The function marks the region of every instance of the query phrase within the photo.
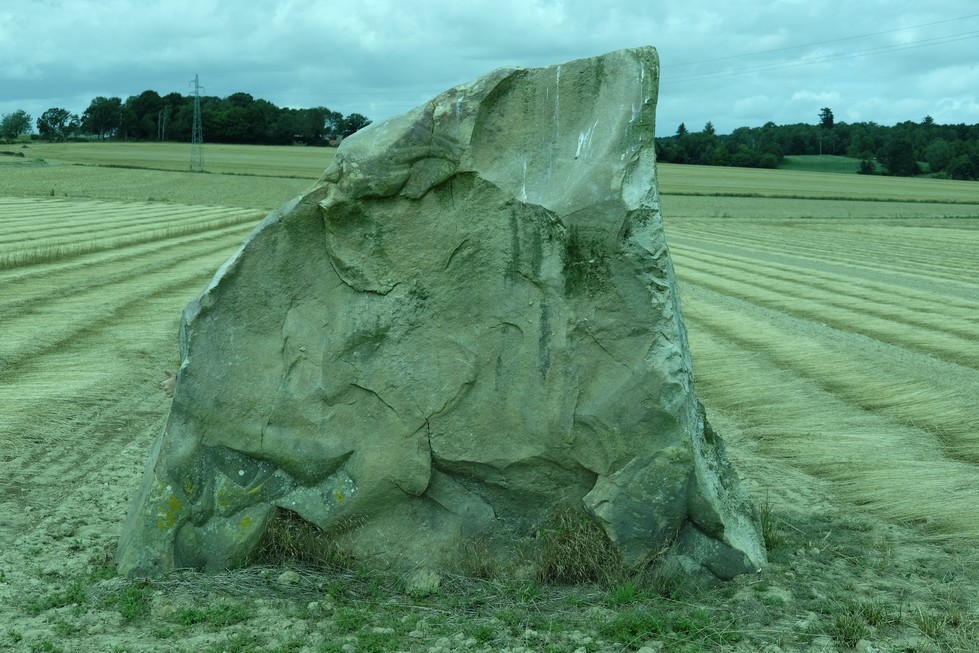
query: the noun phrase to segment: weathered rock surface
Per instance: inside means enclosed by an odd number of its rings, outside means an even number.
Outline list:
[[[755,511],[703,416],[692,386],[691,364],[658,206],[653,139],[658,66],[655,50],[643,47],[541,69],[503,69],[451,90],[402,117],[375,124],[346,140],[316,188],[268,216],[185,312],[181,328],[181,357],[169,420],[151,455],[143,484],[130,510],[116,561],[122,574],[147,574],[177,567],[222,568],[246,562],[276,509],[288,509],[320,527],[351,555],[386,565],[436,568],[458,564],[467,550],[502,559],[523,543],[532,547],[534,534],[559,508],[577,505],[597,520],[629,564],[639,564],[671,545],[684,563],[724,578],[758,568],[765,556]]]

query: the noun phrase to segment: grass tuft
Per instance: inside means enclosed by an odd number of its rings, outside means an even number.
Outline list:
[[[258,547],[255,560],[260,564],[277,565],[299,563],[317,568],[333,570],[350,570],[353,565],[352,559],[338,548],[334,540],[315,525],[305,520],[293,511],[279,508],[275,513]]]
[[[771,504],[767,495],[765,500],[760,509],[760,520],[762,529],[762,533],[767,551],[772,551],[782,542],[784,537],[781,526],[773,514]]]
[[[614,545],[603,530],[581,512],[570,509],[561,509],[542,530],[538,556],[537,579],[542,582],[562,584],[595,583],[608,584],[622,575],[623,569],[621,558]]]

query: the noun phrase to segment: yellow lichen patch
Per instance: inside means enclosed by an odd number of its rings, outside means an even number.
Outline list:
[[[245,515],[242,519],[239,526],[240,530],[246,530],[251,526],[253,522],[253,518],[249,515]]]
[[[158,513],[157,527],[162,530],[171,528],[176,524],[177,518],[182,509],[182,504],[179,498],[175,497],[170,497],[165,504],[165,508],[162,512]]]

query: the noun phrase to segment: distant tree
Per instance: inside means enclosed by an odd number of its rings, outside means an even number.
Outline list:
[[[741,167],[758,167],[759,157],[757,152],[749,148],[747,145],[742,144],[738,145],[737,149],[731,158],[731,165]]]
[[[224,101],[232,107],[248,108],[254,101],[253,96],[247,93],[239,92],[231,94]]]
[[[358,113],[351,113],[344,117],[341,122],[340,129],[340,136],[347,137],[369,125],[371,122],[368,118]]]
[[[190,118],[188,117],[184,126],[181,122],[180,126],[186,128],[186,138],[179,132],[174,134],[173,127],[177,114],[185,107],[191,107],[191,99],[175,92],[173,92],[161,97],[162,107],[157,116],[157,133],[159,140],[190,140]]]
[[[774,169],[778,167],[782,160],[782,157],[770,152],[767,152],[760,155],[757,166],[763,168]]]
[[[0,118],[0,137],[7,139],[16,139],[20,134],[30,133],[32,119],[28,113],[22,110],[17,110]]]
[[[36,124],[41,137],[51,141],[56,141],[60,142],[65,140],[73,133],[77,130],[80,125],[80,121],[77,115],[71,113],[67,110],[62,108],[50,108],[43,113],[37,120]]]
[[[715,128],[710,120],[704,125],[703,133],[712,136],[716,134]]]
[[[923,120],[922,123],[923,125],[927,125],[929,126],[934,125],[934,120],[931,115],[926,115]]]
[[[277,117],[282,110],[272,103],[263,99],[257,99],[248,106],[246,110],[249,122],[252,126],[253,142],[260,143],[277,144],[290,143],[291,139],[283,141],[275,129]]]
[[[337,111],[328,110],[325,118],[324,129],[325,130],[324,135],[331,140],[340,137],[343,126],[344,117],[343,114]]]
[[[119,125],[122,138],[143,140],[156,139],[160,137],[160,123],[162,119],[161,112],[164,106],[164,102],[157,92],[152,90],[147,90],[136,96],[129,96],[123,104]]]
[[[951,161],[953,154],[952,148],[948,142],[942,138],[938,138],[930,143],[925,150],[924,160],[928,163],[930,172],[935,173],[946,169]]]
[[[975,180],[979,171],[979,167],[974,164],[969,156],[965,155],[959,155],[950,161],[948,168],[948,174],[950,178],[961,180]]]
[[[876,167],[872,161],[867,158],[865,158],[860,161],[858,172],[858,174],[871,175],[876,174]]]
[[[825,107],[821,109],[819,116],[820,116],[820,126],[825,129],[832,129],[834,125],[834,116],[832,111],[829,107]]]
[[[108,98],[100,96],[94,98],[87,109],[83,112],[82,120],[84,127],[94,134],[98,134],[100,141],[111,135],[120,127],[122,117],[122,101],[119,97]]]
[[[870,159],[879,148],[875,134],[877,130],[877,125],[871,123],[855,125],[851,131],[849,144],[846,150],[847,156],[864,159]]]
[[[328,139],[339,131],[338,123],[342,120],[342,114],[332,111],[325,107],[315,107],[299,110],[299,120],[295,136],[308,145],[324,145]]]
[[[685,123],[681,122],[676,131],[676,136],[681,137],[687,135],[688,131],[685,125]]]
[[[885,143],[878,153],[877,158],[884,166],[887,174],[898,176],[914,176],[921,172],[914,155],[913,147],[907,138],[900,136],[892,136]]]

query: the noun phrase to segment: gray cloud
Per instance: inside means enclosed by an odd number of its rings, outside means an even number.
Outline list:
[[[189,93],[192,77],[198,73],[208,95],[224,96],[240,91],[290,107],[324,105],[344,113],[359,112],[377,120],[404,111],[445,89],[501,66],[538,66],[645,44],[658,46],[663,64],[657,132],[671,134],[681,122],[696,130],[709,120],[723,133],[745,124],[816,122],[820,108],[830,106],[839,120],[892,123],[931,115],[939,122],[979,123],[977,42],[979,19],[973,0],[882,0],[869,2],[770,0],[728,1],[692,0],[663,7],[648,0],[614,0],[600,4],[589,0],[502,0],[462,2],[455,0],[274,0],[233,3],[220,0],[24,0],[0,5],[0,114],[22,108],[36,116],[55,105],[80,113],[95,95],[127,97],[148,90]]]

